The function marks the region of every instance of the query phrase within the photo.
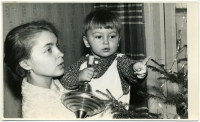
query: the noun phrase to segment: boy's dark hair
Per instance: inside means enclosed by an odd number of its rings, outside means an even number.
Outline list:
[[[47,31],[53,33],[58,39],[58,34],[57,30],[52,23],[48,22],[44,20],[38,20],[40,21],[35,21],[24,24],[21,25],[14,28],[7,34],[4,44],[4,55],[5,53],[4,61],[9,69],[10,69],[15,78],[21,80],[26,76],[27,72],[26,70],[22,68],[19,64],[22,60],[31,58],[30,57],[31,52],[33,45],[34,47],[35,41],[32,40],[39,35],[37,34],[43,31]]]
[[[101,28],[103,27],[108,29],[109,28],[116,28],[119,34],[120,34],[121,26],[120,20],[118,16],[114,13],[108,10],[102,9],[98,9],[100,10],[95,10],[88,14],[85,18],[83,24],[83,35],[86,35],[88,30],[92,28]]]

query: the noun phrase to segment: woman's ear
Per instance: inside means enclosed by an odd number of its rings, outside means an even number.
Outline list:
[[[28,64],[26,60],[24,60],[19,63],[19,64],[23,69],[27,70],[31,70],[32,69],[29,64]]]
[[[86,47],[89,48],[90,46],[87,40],[87,37],[85,36],[83,36],[83,40]]]

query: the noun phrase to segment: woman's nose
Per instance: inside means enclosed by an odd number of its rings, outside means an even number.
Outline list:
[[[61,57],[65,56],[64,55],[58,48],[58,58]]]

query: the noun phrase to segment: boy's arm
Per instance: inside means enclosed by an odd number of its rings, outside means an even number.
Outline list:
[[[128,80],[129,83],[141,83],[145,80],[144,79],[140,79],[138,78],[137,77],[134,72],[133,67],[133,65],[137,62],[129,58],[125,55],[120,56],[122,57],[118,57],[117,62],[118,60],[117,65],[117,67],[119,72],[126,81]]]
[[[66,68],[64,74],[60,80],[60,81],[64,88],[65,87],[67,89],[74,89],[78,87],[77,85],[79,84],[79,73],[80,65],[84,62],[86,61],[86,57],[84,56],[82,57],[75,63],[69,67]]]

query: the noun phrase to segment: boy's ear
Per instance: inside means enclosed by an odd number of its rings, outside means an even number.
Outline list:
[[[87,40],[87,37],[85,36],[83,36],[83,40],[86,47],[89,48],[90,46]]]
[[[119,40],[118,47],[121,40],[121,37],[119,37]]]
[[[26,60],[24,60],[20,62],[19,65],[26,70],[31,70],[32,69],[30,65],[29,66]]]

